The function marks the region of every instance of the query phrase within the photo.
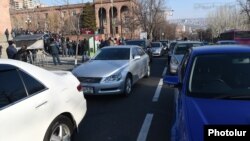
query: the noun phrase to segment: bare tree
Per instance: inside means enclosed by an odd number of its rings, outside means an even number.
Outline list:
[[[247,17],[247,21],[249,28],[250,26],[250,0],[237,0],[241,8],[241,13],[244,13]]]
[[[48,23],[48,30],[54,32],[58,32],[59,28],[60,22],[58,15],[56,13],[52,13],[50,14],[49,14],[47,19]]]
[[[244,21],[245,20],[245,16],[240,14],[239,8],[238,10],[237,7],[228,6],[224,5],[226,6],[221,6],[215,9],[216,10],[208,14],[207,21],[209,27],[212,31],[212,33],[213,37],[217,37],[220,33],[224,32],[227,30],[235,29],[239,29],[243,30],[247,29],[247,26]]]
[[[166,8],[165,5],[165,1],[167,0],[137,0],[136,2],[135,0],[135,5],[133,8],[133,12],[135,16],[136,14],[136,18],[140,24],[143,30],[148,33],[149,39],[153,40],[153,33],[156,28],[159,24],[163,23],[165,19],[165,13],[164,9]]]

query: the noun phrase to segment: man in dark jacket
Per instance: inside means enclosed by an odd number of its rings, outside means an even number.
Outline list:
[[[8,41],[9,46],[8,46],[6,50],[8,58],[11,59],[15,59],[15,57],[17,53],[17,49],[14,47],[13,42],[14,41]]]
[[[53,38],[52,37],[50,47],[51,51],[51,54],[53,58],[53,61],[54,65],[58,65],[57,64],[61,65],[61,64],[59,56],[59,49],[56,44]]]

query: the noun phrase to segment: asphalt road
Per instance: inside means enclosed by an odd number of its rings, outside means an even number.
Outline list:
[[[162,74],[163,74],[167,61],[166,57],[154,58],[151,67],[151,76],[148,78],[144,78],[134,85],[133,93],[130,96],[126,97],[118,95],[98,96],[87,96],[87,112],[85,117],[80,125],[78,134],[74,137],[74,141],[170,141],[170,134],[171,126],[173,122],[174,110],[173,94],[174,90],[161,85]]]

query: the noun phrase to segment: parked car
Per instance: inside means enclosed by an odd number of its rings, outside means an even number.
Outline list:
[[[216,43],[222,45],[235,44],[240,44],[236,41],[232,40],[221,40]]]
[[[40,141],[63,140],[70,140],[71,136],[83,118],[86,112],[86,101],[85,101],[80,83],[77,79],[71,72],[63,71],[57,71],[51,72],[25,62],[8,59],[0,59],[0,126],[0,141]]]
[[[137,81],[145,76],[148,77],[150,76],[150,70],[149,57],[144,51],[141,47],[130,45],[132,46],[124,45],[118,46],[120,47],[111,46],[103,48],[89,61],[79,66],[72,71],[74,75],[78,78],[81,83],[83,87],[84,93],[86,95],[93,95],[116,94],[122,94],[127,95],[131,94],[132,89],[132,85],[136,83]]]
[[[141,39],[137,39],[139,40],[127,40],[125,41],[125,45],[136,45],[142,47],[145,52],[149,55],[150,61],[151,63],[152,61],[152,54],[150,41]]]
[[[152,56],[162,56],[164,52],[164,49],[162,48],[164,48],[162,43],[160,42],[152,42],[151,44],[151,48]]]
[[[177,41],[172,41],[169,43],[169,47],[167,55],[168,61],[168,66],[170,63],[170,61],[173,51],[174,48],[177,43]]]
[[[200,141],[204,140],[204,133],[208,132],[203,130],[205,125],[249,125],[250,88],[249,90],[250,82],[250,50],[249,46],[237,45],[231,45],[225,46],[219,45],[217,46],[211,46],[192,48],[185,56],[180,66],[176,75],[168,75],[164,77],[164,84],[172,87],[179,88],[175,96],[176,113],[171,132],[173,141],[179,141],[183,140],[188,141]],[[224,128],[229,129],[230,127]]]
[[[192,47],[202,46],[203,44],[202,42],[196,41],[179,41],[175,46],[173,50],[172,54],[170,58],[169,71],[171,74],[175,74],[177,71],[177,69],[179,65],[182,60],[183,57],[188,50],[189,49]]]

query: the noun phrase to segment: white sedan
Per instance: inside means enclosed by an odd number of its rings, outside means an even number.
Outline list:
[[[0,59],[0,133],[0,141],[70,141],[72,133],[74,132],[85,115],[86,111],[86,102],[83,96],[82,88],[79,81],[73,76],[71,72],[63,71],[57,71],[51,72],[30,64],[24,62],[8,59]]]

